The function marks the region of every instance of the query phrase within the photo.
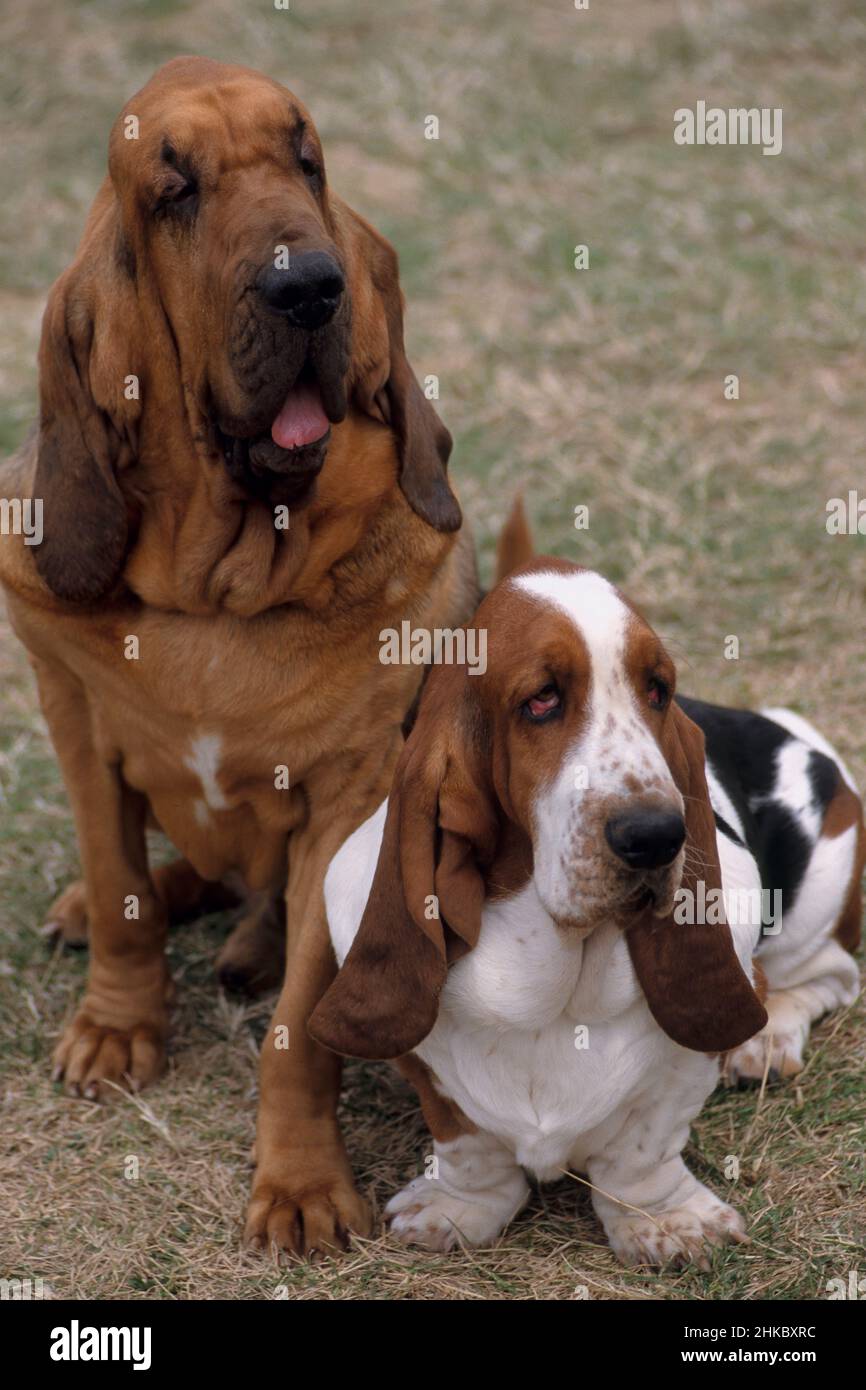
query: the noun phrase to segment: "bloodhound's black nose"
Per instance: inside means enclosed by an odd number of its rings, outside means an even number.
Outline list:
[[[634,869],[660,868],[669,864],[675,859],[685,840],[686,831],[682,816],[674,812],[654,810],[640,810],[613,817],[605,826],[605,837],[611,849],[625,864]]]
[[[286,316],[293,325],[309,330],[321,327],[333,318],[345,287],[344,276],[337,262],[325,252],[308,251],[288,254],[289,265],[284,269],[270,264],[259,273],[257,284],[260,292],[271,309]]]

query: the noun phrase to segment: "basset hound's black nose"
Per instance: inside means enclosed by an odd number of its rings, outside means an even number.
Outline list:
[[[285,316],[295,326],[309,330],[321,327],[333,318],[345,288],[344,275],[336,260],[326,252],[308,251],[289,254],[287,266],[283,269],[272,264],[265,267],[257,276],[257,288],[270,309]]]
[[[614,854],[633,870],[660,868],[672,863],[684,843],[686,831],[682,816],[675,812],[643,809],[618,815],[610,819],[605,826],[605,837]]]

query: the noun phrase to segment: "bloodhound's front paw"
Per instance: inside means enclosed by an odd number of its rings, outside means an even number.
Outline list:
[[[165,1043],[167,1028],[163,1020],[152,1022],[143,1021],[125,1029],[113,1028],[96,1022],[82,1009],[66,1029],[54,1053],[52,1080],[63,1081],[67,1094],[95,1101],[108,1098],[112,1085],[125,1085],[136,1092],[159,1078],[165,1066]]]
[[[356,1191],[347,1163],[339,1162],[338,1171],[324,1171],[317,1165],[311,1178],[307,1164],[307,1180],[292,1181],[290,1171],[281,1178],[273,1178],[257,1173],[248,1210],[243,1242],[250,1249],[311,1258],[318,1254],[333,1254],[348,1248],[350,1235],[369,1236],[372,1226],[371,1209]]]
[[[709,1252],[711,1247],[729,1243],[749,1243],[744,1220],[734,1208],[723,1202],[702,1185],[691,1199],[680,1207],[654,1215],[625,1210],[604,1217],[605,1230],[614,1252],[622,1263],[629,1266],[682,1267],[691,1264],[705,1271],[710,1269]]]
[[[60,938],[66,945],[74,947],[84,946],[88,939],[88,925],[85,886],[82,879],[70,884],[49,909],[42,931],[45,936],[55,939]]]
[[[525,1200],[522,1189],[518,1194],[491,1194],[486,1202],[478,1194],[464,1195],[448,1190],[439,1180],[418,1176],[391,1199],[384,1210],[391,1234],[405,1244],[417,1245],[429,1250],[443,1252],[459,1246],[483,1246],[493,1243]]]

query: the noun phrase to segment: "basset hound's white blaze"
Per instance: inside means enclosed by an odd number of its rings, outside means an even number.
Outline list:
[[[636,619],[615,588],[603,577],[590,571],[567,574],[552,571],[521,576],[509,582],[545,606],[554,606],[571,620],[589,655],[590,685],[583,731],[570,748],[553,783],[539,788],[535,809],[535,886],[545,907],[556,920],[592,929],[601,913],[609,914],[615,892],[610,855],[605,852],[600,830],[614,800],[626,802],[642,792],[659,806],[682,813],[683,802],[666,762],[639,709],[636,690],[626,677],[625,657]],[[665,873],[665,897],[669,903],[681,877],[684,852]]]
[[[614,796],[648,787],[680,808],[682,802],[624,669],[631,613],[610,584],[594,574],[535,573],[512,581],[540,603],[567,612],[591,658],[590,708],[581,732],[552,779],[537,790],[533,877],[514,893],[485,900],[478,943],[448,970],[436,1023],[416,1049],[442,1095],[453,1101],[475,1129],[434,1145],[439,1175],[415,1178],[385,1209],[398,1238],[434,1249],[491,1242],[526,1201],[529,1191],[524,1171],[552,1180],[568,1168],[588,1174],[596,1212],[616,1253],[626,1264],[706,1263],[708,1246],[745,1238],[743,1218],[691,1174],[681,1158],[691,1124],[719,1079],[719,1058],[680,1046],[656,1023],[635,973],[621,924],[608,914],[586,932],[573,929],[596,902],[591,838],[601,833],[589,793],[575,787],[575,766],[589,768],[589,791]],[[817,822],[808,791],[808,748],[816,749],[841,767],[837,755],[799,716],[773,710],[773,720],[796,739],[777,760],[767,795],[771,803],[797,812],[808,852],[800,885],[778,935],[761,937],[755,922],[729,917],[734,952],[750,978],[756,953],[769,983],[768,1026],[729,1056],[732,1074],[760,1078],[769,1065],[784,1074],[798,1068],[811,1022],[829,1009],[852,1001],[858,990],[857,965],[834,937],[857,862],[857,827],[830,835]],[[325,883],[326,909],[337,960],[342,964],[353,943],[370,894],[385,827],[387,802],[349,838],[332,861]],[[706,767],[725,897],[761,890],[761,873],[720,764]]]

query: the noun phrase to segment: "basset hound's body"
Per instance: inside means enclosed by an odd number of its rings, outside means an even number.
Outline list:
[[[558,561],[539,560],[497,585],[473,620],[488,633],[488,672],[483,678],[441,668],[432,675],[389,799],[343,846],[326,875],[326,906],[340,974],[310,1023],[316,1037],[343,1052],[393,1057],[412,1047],[400,1065],[417,1084],[433,1134],[438,1173],[417,1177],[388,1206],[393,1231],[403,1239],[436,1248],[490,1242],[529,1195],[524,1170],[546,1180],[572,1168],[589,1175],[595,1207],[616,1253],[627,1263],[705,1262],[705,1245],[746,1236],[741,1216],[690,1174],[681,1157],[691,1122],[718,1081],[721,1053],[732,1076],[753,1078],[799,1070],[811,1020],[858,995],[858,971],[849,951],[858,940],[864,839],[860,801],[839,758],[801,718],[783,710],[766,717],[673,698],[674,672],[659,640],[617,591],[598,575]]]

